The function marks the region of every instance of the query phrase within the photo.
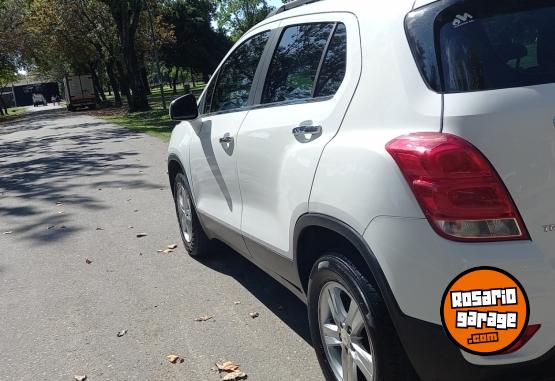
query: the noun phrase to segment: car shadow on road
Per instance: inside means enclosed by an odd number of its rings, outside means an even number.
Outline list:
[[[222,243],[218,242],[214,242],[214,247],[213,252],[206,258],[197,260],[211,269],[232,277],[237,281],[287,325],[299,336],[309,344],[313,343],[310,337],[308,321],[307,308],[305,304],[284,287],[267,274],[241,255]]]
[[[137,189],[159,189],[161,185],[153,183],[140,175],[147,166],[138,162],[141,152],[131,149],[124,143],[129,139],[133,139],[138,136],[131,131],[91,118],[81,120],[62,109],[31,112],[13,122],[0,125],[1,142],[0,147],[0,216],[16,218],[22,222],[18,228],[10,229],[21,233],[20,238],[44,242],[67,238],[78,230],[63,226],[68,222],[67,215],[62,214],[52,217],[52,207],[58,203],[77,205],[82,208],[93,210],[109,209],[111,205],[91,191],[101,187],[108,188]],[[42,202],[41,207],[36,206],[11,204],[15,198],[22,203],[29,201]],[[45,225],[61,226],[60,230],[46,230]],[[41,134],[33,132],[40,129]],[[19,132],[24,133],[7,137]]]

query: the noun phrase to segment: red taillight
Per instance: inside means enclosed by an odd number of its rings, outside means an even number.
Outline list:
[[[473,146],[462,138],[453,135],[441,133],[416,133],[398,137],[386,145],[386,149],[393,157],[409,184],[430,223],[437,232],[449,239],[464,241],[517,240],[529,239],[521,218],[503,183],[487,159]]]
[[[541,325],[529,325],[526,329],[524,333],[518,341],[511,347],[507,350],[502,353],[503,354],[508,354],[513,353],[517,351],[523,347],[537,332],[540,329]]]

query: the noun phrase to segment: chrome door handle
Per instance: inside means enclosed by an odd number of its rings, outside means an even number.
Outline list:
[[[294,136],[310,135],[314,135],[319,134],[322,132],[322,126],[315,126],[309,125],[307,126],[300,126],[293,129],[292,132]]]
[[[226,133],[224,136],[219,139],[219,142],[222,143],[231,143],[233,141],[233,137],[231,137],[229,133]]]

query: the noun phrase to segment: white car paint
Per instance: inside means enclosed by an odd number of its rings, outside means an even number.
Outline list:
[[[349,13],[333,13],[293,17],[282,23],[289,25],[304,24],[316,22],[341,22],[347,27],[347,59],[349,68],[341,86],[332,99],[315,102],[260,108],[249,112],[239,132],[237,165],[243,200],[243,215],[241,229],[243,234],[256,240],[283,256],[293,259],[293,227],[300,216],[308,212],[308,203],[314,176],[319,159],[325,146],[337,133],[359,81],[362,61],[359,36],[359,26],[356,17]],[[323,129],[321,134],[296,137],[291,133],[293,129],[302,125],[319,126]]]
[[[353,0],[331,0],[294,9],[266,20],[239,42],[265,28],[294,24],[299,22],[332,20],[344,22],[348,27],[348,75],[333,100],[306,104],[257,109],[213,118],[210,133],[206,132],[205,119],[181,123],[173,133],[169,151],[180,157],[183,163],[192,163],[187,169],[197,208],[244,236],[263,244],[285,258],[293,258],[293,229],[299,216],[308,211],[328,215],[344,222],[362,235],[376,256],[402,311],[409,316],[440,325],[440,301],[445,288],[455,276],[472,267],[484,265],[501,267],[516,276],[525,287],[532,305],[530,323],[542,323],[541,331],[523,349],[509,355],[483,357],[462,353],[469,362],[481,365],[495,365],[527,361],[544,355],[555,343],[555,315],[553,299],[555,292],[555,233],[545,233],[542,225],[555,224],[555,207],[549,196],[555,185],[555,137],[553,125],[555,90],[553,85],[441,96],[426,87],[414,62],[403,27],[404,17],[410,9],[433,2],[428,0],[370,4]],[[384,146],[395,137],[412,132],[441,132],[443,111],[445,116],[443,130],[465,138],[483,152],[500,174],[522,215],[534,241],[469,244],[449,241],[439,236],[431,227],[397,166]],[[291,129],[308,120],[323,127],[323,135],[309,142],[295,141]],[[236,140],[233,155],[227,155],[216,139],[229,132]],[[232,238],[226,242],[247,256],[253,254],[243,241]],[[203,150],[203,138],[215,148],[211,154]],[[526,127],[533,124],[536,132],[529,135]],[[210,160],[217,162],[220,173],[211,165]]]

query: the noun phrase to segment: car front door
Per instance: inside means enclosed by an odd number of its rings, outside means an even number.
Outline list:
[[[263,53],[271,34],[270,29],[264,29],[247,38],[230,53],[211,80],[201,102],[200,128],[190,147],[190,158],[192,185],[198,214],[208,234],[225,242],[239,252],[246,253],[246,248],[240,233],[240,226],[242,207],[241,198],[236,169],[237,133],[248,112],[247,108],[252,101],[251,92]]]
[[[257,90],[256,106],[248,113],[239,132],[238,171],[243,202],[242,223],[242,233],[255,262],[267,270],[276,272],[283,277],[289,278],[293,256],[292,243],[293,228],[297,219],[303,214],[307,213],[312,183],[318,162],[325,146],[337,133],[359,80],[361,69],[361,53],[358,23],[355,16],[345,13],[311,15],[287,19],[280,25],[279,38],[274,39],[275,51],[265,63],[265,81],[260,84]]]

